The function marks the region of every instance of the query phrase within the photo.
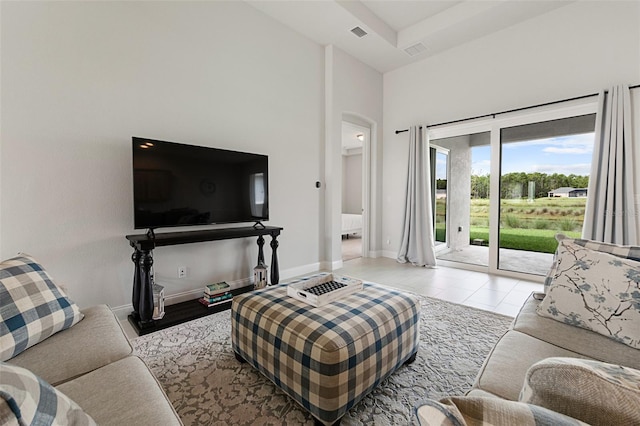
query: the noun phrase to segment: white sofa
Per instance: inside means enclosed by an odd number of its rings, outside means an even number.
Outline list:
[[[532,294],[524,304],[508,330],[497,343],[485,360],[472,388],[465,396],[454,396],[438,401],[427,401],[415,410],[421,425],[467,424],[479,419],[498,425],[507,424],[531,425],[548,424],[577,425],[581,422],[594,425],[640,424],[640,247],[608,244],[588,240],[570,239],[558,234],[559,247],[545,283],[545,294]],[[448,423],[453,417],[457,422]]]
[[[532,295],[523,306],[508,331],[497,343],[485,361],[469,394],[473,396],[496,396],[510,400],[517,400],[524,383],[527,370],[535,363],[551,357],[566,357],[588,359],[624,366],[640,370],[640,350],[615,341],[598,333],[569,325],[538,315],[536,309],[540,302]]]
[[[133,354],[133,350],[119,322],[107,305],[98,305],[81,311],[34,258],[26,254],[21,254],[0,262],[0,424],[71,424],[79,426],[88,425],[182,425],[181,421],[157,380],[142,360]]]
[[[72,327],[59,332],[12,358],[6,363],[27,369],[46,381],[79,405],[99,425],[182,425],[181,421],[163,390],[152,373],[140,358],[132,354],[132,348],[116,317],[107,305],[98,305],[82,311],[84,318]]]

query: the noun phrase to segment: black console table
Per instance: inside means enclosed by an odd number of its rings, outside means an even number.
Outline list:
[[[277,238],[284,228],[271,226],[255,227],[245,227],[162,233],[151,235],[126,235],[127,240],[134,249],[132,257],[135,266],[132,301],[134,311],[129,316],[129,320],[140,335],[212,313],[229,307],[231,303],[219,305],[209,309],[195,300],[167,306],[165,310],[165,317],[160,320],[152,320],[154,306],[151,270],[153,263],[152,250],[157,247],[202,242],[241,238],[257,236],[258,252],[258,262],[264,262],[264,235],[271,235],[270,245],[272,249],[271,268],[271,284],[277,284],[279,280],[279,268],[277,256],[278,243]],[[245,289],[237,289],[232,292],[236,294],[249,290]]]

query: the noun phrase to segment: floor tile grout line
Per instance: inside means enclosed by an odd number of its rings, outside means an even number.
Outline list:
[[[519,305],[507,302],[521,297],[523,302],[530,293],[535,290],[542,291],[542,283],[518,279],[508,291],[485,287],[493,280],[504,280],[508,281],[513,279],[507,277],[493,276],[485,273],[474,271],[466,271],[445,267],[438,267],[444,269],[443,273],[438,273],[438,269],[408,269],[406,264],[399,264],[390,259],[382,258],[360,258],[345,263],[344,267],[334,272],[347,274],[350,269],[356,271],[367,270],[367,274],[361,273],[364,279],[419,294],[469,306],[482,305],[487,308],[492,305],[483,302],[482,292],[505,293],[490,311],[502,314],[515,315]],[[451,281],[451,286],[446,288],[432,287],[419,288],[412,282],[422,280]],[[455,280],[472,279],[477,278],[482,280],[475,289],[455,287]],[[469,295],[463,298],[452,296],[450,290],[465,293],[471,291]],[[402,274],[403,278],[398,278],[392,282],[388,282],[394,274]],[[517,290],[521,282],[527,290]]]

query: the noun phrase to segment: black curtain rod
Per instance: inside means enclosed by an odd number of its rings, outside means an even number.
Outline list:
[[[492,117],[493,119],[497,115],[505,114],[540,107],[566,102],[583,99],[596,96],[600,93],[596,93],[594,94],[584,95],[567,99],[559,100],[525,107],[517,108],[509,110],[488,114],[481,115],[462,119],[455,120],[428,125],[425,127],[428,128],[451,124],[483,118]],[[409,129],[402,130],[395,130],[395,134],[397,134],[409,131]],[[640,87],[640,83],[639,85],[630,86],[629,89],[634,89]],[[605,89],[605,93],[609,92]],[[418,128],[422,129],[422,125]]]

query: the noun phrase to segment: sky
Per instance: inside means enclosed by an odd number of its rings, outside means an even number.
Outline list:
[[[520,172],[531,173],[537,172],[549,174],[557,173],[583,175],[589,175],[594,141],[594,133],[566,136],[504,144],[502,156],[502,173]],[[485,175],[490,173],[490,145],[479,147],[473,147],[472,152],[472,174],[479,175]]]

